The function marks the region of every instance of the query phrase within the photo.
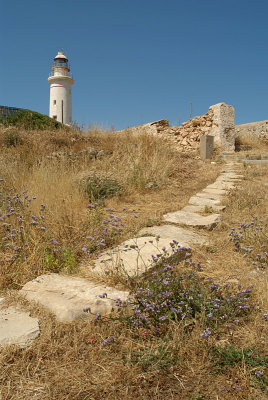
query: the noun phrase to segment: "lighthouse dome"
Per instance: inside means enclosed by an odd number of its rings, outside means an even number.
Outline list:
[[[68,60],[64,53],[61,51],[60,50],[54,59],[54,66],[64,67],[68,68]]]

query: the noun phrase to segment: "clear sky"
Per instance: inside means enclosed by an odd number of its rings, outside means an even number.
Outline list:
[[[268,119],[268,81],[267,77],[268,51],[268,0],[69,0],[8,0],[2,0],[0,16],[0,104],[31,109],[48,115],[49,103],[49,85],[47,81],[53,59],[57,55],[58,47],[62,46],[69,59],[75,82],[73,86],[73,120],[87,127],[88,123],[119,129],[165,118],[175,125],[189,119],[190,107],[192,101],[193,116],[205,114],[210,106],[221,101],[235,106],[236,124]]]

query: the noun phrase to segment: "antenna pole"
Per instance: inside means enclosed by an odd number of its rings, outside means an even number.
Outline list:
[[[192,100],[190,103],[190,120],[192,117]]]

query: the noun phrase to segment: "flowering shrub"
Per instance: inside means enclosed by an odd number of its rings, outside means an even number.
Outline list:
[[[45,205],[41,205],[38,215],[33,214],[31,204],[35,201],[36,197],[30,197],[28,194],[28,190],[26,190],[21,193],[13,193],[4,186],[0,196],[1,213],[0,214],[0,228],[1,238],[0,247],[3,254],[5,254],[5,261],[12,263],[22,261],[31,256],[33,250],[37,245],[37,243],[46,242],[48,247],[54,248],[58,243],[52,239],[49,241],[47,237],[46,216],[46,209]]]
[[[111,245],[115,243],[122,233],[125,225],[121,217],[114,215],[112,209],[108,209],[104,210],[98,203],[96,203],[87,205],[88,211],[88,218],[83,227],[84,231],[84,244],[82,248],[83,253],[91,258],[97,257],[102,250],[106,247]],[[86,234],[91,231],[90,235]]]
[[[241,287],[236,288],[232,287],[228,284],[222,286],[209,279],[207,280],[201,276],[199,272],[202,268],[200,263],[195,263],[191,259],[186,257],[184,269],[178,269],[166,264],[160,270],[152,272],[150,276],[144,281],[134,295],[133,313],[130,317],[130,322],[133,327],[142,327],[151,331],[156,334],[162,333],[168,328],[170,321],[175,321],[178,323],[183,320],[193,321],[197,318],[205,329],[201,336],[206,338],[216,329],[221,326],[228,328],[237,323],[251,311],[250,298],[251,288],[241,290]]]
[[[230,240],[234,243],[236,251],[242,252],[244,256],[252,260],[254,265],[260,268],[265,268],[268,264],[268,223],[258,219],[257,217],[253,217],[252,221],[248,223],[241,223],[238,229],[232,228],[229,234]]]

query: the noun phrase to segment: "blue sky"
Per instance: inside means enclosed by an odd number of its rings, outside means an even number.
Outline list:
[[[57,53],[58,47],[62,46],[69,59],[75,82],[73,86],[73,120],[86,127],[89,123],[119,129],[164,118],[168,119],[173,126],[189,119],[191,101],[194,116],[206,113],[210,105],[220,102],[227,102],[235,107],[236,124],[268,119],[267,81],[268,61],[268,1],[220,0],[63,0],[52,1],[10,0],[2,1],[0,20],[0,104],[31,109],[48,115],[49,97],[49,85],[47,81],[53,59]]]

